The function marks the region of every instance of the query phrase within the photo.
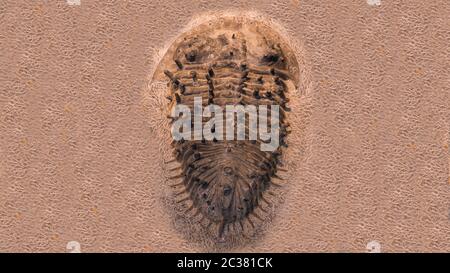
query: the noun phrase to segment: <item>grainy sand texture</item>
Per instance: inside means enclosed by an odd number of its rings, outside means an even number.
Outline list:
[[[81,0],[80,5],[69,5],[66,0],[44,1],[3,0],[0,4],[0,252],[67,252],[66,247],[80,247],[81,252],[190,252],[213,251],[268,252],[366,252],[379,246],[382,252],[450,252],[449,107],[450,3],[446,0],[419,1],[381,0],[323,1],[298,0],[258,1],[103,1]],[[167,200],[171,198],[166,161],[170,156],[170,133],[165,114],[164,83],[151,79],[171,42],[197,24],[224,14],[258,18],[273,26],[293,46],[299,65],[300,84],[297,92],[290,95],[292,111],[289,118],[293,132],[288,139],[286,184],[272,220],[257,240],[233,248],[216,249],[189,238],[182,232]]]

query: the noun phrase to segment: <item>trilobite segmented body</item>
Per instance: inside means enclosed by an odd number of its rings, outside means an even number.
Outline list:
[[[226,240],[226,235],[231,230],[238,232],[246,226],[255,227],[254,218],[260,218],[266,212],[263,205],[267,200],[264,195],[275,184],[283,150],[287,146],[286,139],[289,129],[286,112],[290,111],[287,105],[289,90],[296,87],[298,80],[298,66],[294,55],[277,33],[264,24],[244,19],[224,18],[200,26],[180,37],[168,51],[160,69],[169,79],[168,90],[169,110],[182,103],[192,109],[194,105],[194,97],[202,97],[203,106],[215,104],[225,108],[226,105],[278,105],[280,110],[279,117],[279,147],[271,151],[261,151],[261,139],[230,140],[182,139],[173,142],[174,156],[180,164],[179,174],[174,177],[180,179],[179,186],[180,201],[189,203],[188,209],[206,221],[209,229],[214,229],[219,240]]]

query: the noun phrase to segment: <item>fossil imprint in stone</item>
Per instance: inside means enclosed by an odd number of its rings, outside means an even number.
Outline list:
[[[287,148],[287,136],[290,131],[287,114],[290,110],[287,105],[289,96],[294,92],[298,84],[298,64],[293,52],[279,34],[264,23],[244,18],[229,17],[217,19],[200,25],[185,33],[171,45],[156,71],[154,76],[167,81],[168,114],[176,105],[183,104],[193,109],[193,97],[202,97],[203,107],[213,104],[223,107],[227,105],[279,105],[279,147],[273,151],[261,151],[260,146],[261,139],[253,140],[205,140],[181,140],[172,142],[174,159],[167,164],[175,164],[171,169],[176,202],[184,205],[187,217],[197,217],[198,223],[220,242],[226,241],[229,236],[245,235],[247,229],[257,230],[268,216],[272,204],[270,196],[274,194],[270,189],[280,186],[282,167],[283,150]],[[178,117],[170,117],[172,124]],[[247,125],[245,134],[249,134]]]

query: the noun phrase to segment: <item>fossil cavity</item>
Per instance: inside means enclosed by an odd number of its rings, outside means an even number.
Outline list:
[[[261,151],[259,144],[261,140],[254,141],[246,140],[233,141],[225,140],[189,140],[173,141],[174,160],[170,162],[181,166],[171,169],[179,173],[174,175],[177,202],[186,204],[186,214],[195,217],[199,216],[199,222],[216,236],[219,241],[225,241],[228,235],[244,234],[246,227],[255,229],[268,213],[267,209],[272,204],[266,195],[271,194],[270,188],[278,184],[273,180],[281,178],[276,174],[281,170],[283,149],[287,147],[286,139],[289,129],[286,112],[290,110],[287,105],[289,93],[294,91],[299,81],[299,71],[298,64],[293,52],[279,34],[262,22],[241,18],[222,18],[196,27],[176,40],[168,50],[155,73],[154,80],[161,80],[168,77],[168,113],[177,104],[183,104],[193,108],[193,97],[202,96],[204,105],[215,104],[225,109],[225,105],[271,105],[276,104],[280,106],[280,147],[272,152]]]

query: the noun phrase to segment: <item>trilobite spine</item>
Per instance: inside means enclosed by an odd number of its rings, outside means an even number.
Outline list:
[[[181,173],[174,177],[181,179],[180,201],[187,201],[191,204],[187,210],[201,215],[208,223],[208,227],[213,225],[217,230],[217,238],[224,240],[231,226],[234,231],[244,229],[244,222],[251,227],[256,227],[251,218],[261,218],[267,212],[262,203],[269,203],[264,194],[274,185],[281,162],[283,147],[287,147],[286,138],[289,131],[286,114],[289,109],[286,104],[288,88],[286,82],[292,78],[286,54],[277,42],[265,37],[263,33],[249,35],[236,29],[218,29],[212,33],[199,33],[184,38],[177,46],[171,58],[175,68],[163,71],[169,79],[169,109],[178,104],[188,105],[193,112],[194,97],[202,97],[203,107],[213,103],[225,109],[225,105],[280,105],[279,123],[280,127],[280,147],[273,152],[265,152],[260,149],[260,140],[255,141],[245,140],[181,140],[172,142],[176,159],[181,165]]]

